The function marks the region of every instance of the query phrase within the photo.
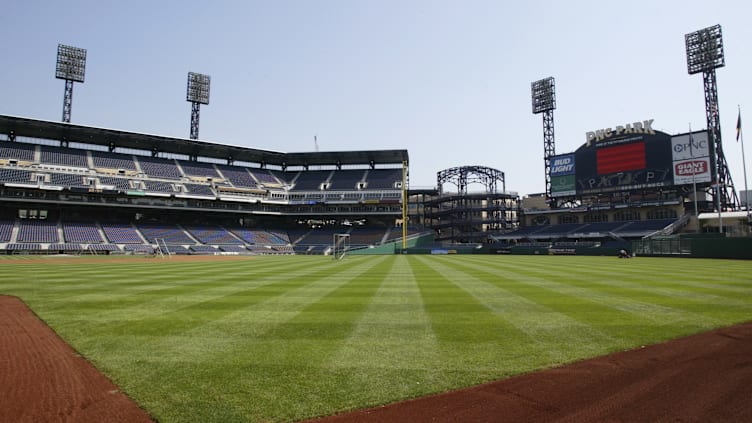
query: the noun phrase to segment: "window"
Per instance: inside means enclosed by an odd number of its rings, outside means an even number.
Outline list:
[[[570,214],[565,214],[567,215],[563,215],[559,216],[559,220],[558,218],[560,224],[572,224],[579,223],[579,216]]]

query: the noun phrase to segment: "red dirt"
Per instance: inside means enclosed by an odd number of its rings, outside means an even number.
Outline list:
[[[54,332],[31,312],[18,298],[0,296],[0,422],[151,422],[149,415],[129,398],[87,361],[79,355]]]
[[[752,322],[744,324],[581,362],[566,366],[520,376],[471,388],[315,420],[318,423],[407,422],[624,422],[648,421],[653,422],[752,422]]]
[[[676,340],[470,388],[311,421],[319,423],[382,422],[408,421],[413,422],[537,422],[560,421],[583,422],[620,421],[725,422],[752,421],[752,322]],[[0,296],[0,422],[58,421],[63,422],[151,422],[150,417],[41,321],[17,298]]]

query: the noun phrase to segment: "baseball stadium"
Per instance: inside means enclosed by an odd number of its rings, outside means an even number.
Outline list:
[[[542,116],[544,157],[538,165],[546,192],[522,196],[507,185],[505,172],[485,165],[463,165],[437,170],[436,187],[411,187],[408,149],[284,152],[203,141],[199,137],[200,106],[209,104],[210,76],[189,72],[186,99],[192,106],[190,138],[179,138],[71,123],[73,85],[83,82],[87,50],[60,44],[55,75],[66,83],[62,122],[0,114],[0,421],[319,422],[600,421],[752,421],[752,240],[747,193],[739,195],[726,162],[719,123],[715,69],[724,65],[720,25],[686,35],[688,73],[703,73],[707,128],[672,134],[654,128],[661,117],[626,117],[624,122],[605,122],[602,129],[583,128],[583,144],[574,151],[557,153],[554,134],[555,78],[531,82],[532,114]]]

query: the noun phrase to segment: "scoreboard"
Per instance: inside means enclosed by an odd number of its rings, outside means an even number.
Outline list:
[[[551,178],[551,196],[556,197],[585,196],[606,193],[631,191],[697,184],[708,185],[713,179],[713,167],[711,161],[711,151],[707,131],[699,131],[673,136],[663,132],[651,130],[639,132],[639,131],[602,132],[610,135],[596,137],[588,135],[588,141],[573,153],[558,155],[551,158],[550,174]]]

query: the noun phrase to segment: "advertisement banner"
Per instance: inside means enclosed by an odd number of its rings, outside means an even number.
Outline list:
[[[576,178],[574,174],[563,176],[551,176],[551,196],[554,197],[572,196],[576,195]]]
[[[575,173],[575,154],[566,154],[564,155],[553,156],[551,159],[551,163],[550,176],[553,177],[561,176],[574,175]]]
[[[711,182],[712,178],[710,158],[710,151],[707,132],[694,133],[690,138],[689,134],[678,136],[672,138],[672,150],[673,164],[674,184],[679,185],[684,185],[696,183],[706,183]]]

